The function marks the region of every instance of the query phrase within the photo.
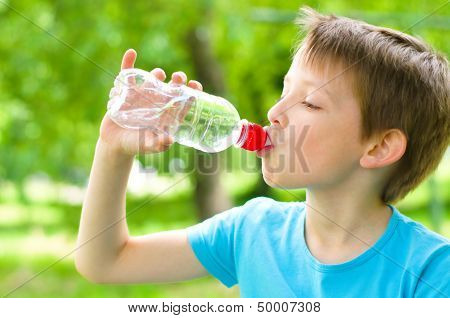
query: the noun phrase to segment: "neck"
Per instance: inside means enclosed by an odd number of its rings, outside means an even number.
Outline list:
[[[357,187],[347,188],[340,185],[339,189],[328,188],[326,189],[307,189],[306,198],[306,216],[305,229],[307,237],[328,246],[342,246],[348,243],[353,245],[357,241],[366,245],[372,245],[383,233],[386,228],[392,213],[389,207],[377,196],[375,191],[364,191],[364,187]]]

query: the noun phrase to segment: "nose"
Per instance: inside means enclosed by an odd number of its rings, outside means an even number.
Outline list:
[[[271,108],[268,113],[268,118],[271,123],[271,124],[276,125],[276,124],[282,127],[283,128],[287,127],[288,123],[288,118],[286,112],[284,108],[281,104],[281,102],[279,102]]]

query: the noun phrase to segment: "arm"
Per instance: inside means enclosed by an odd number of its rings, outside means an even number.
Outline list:
[[[141,151],[144,146],[139,144],[139,139],[136,131],[124,130],[113,123],[106,115],[102,123],[100,138],[97,144],[86,196],[83,205],[75,257],[76,269],[89,280],[100,283],[168,282],[189,279],[207,275],[207,272],[197,259],[188,242],[185,230],[166,231],[137,237],[130,237],[126,221],[126,187],[134,155],[140,147]],[[169,147],[172,141],[160,136],[150,136],[154,142],[144,151],[149,152],[164,151]],[[124,57],[124,65],[131,54],[128,50]],[[198,86],[192,80],[189,86]],[[135,52],[131,61],[133,65],[135,57]],[[181,75],[178,81],[184,81]],[[176,77],[172,76],[174,82]]]

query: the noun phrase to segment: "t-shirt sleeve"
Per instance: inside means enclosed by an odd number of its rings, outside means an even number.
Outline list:
[[[225,286],[230,287],[238,283],[236,271],[236,245],[241,238],[238,237],[238,233],[243,233],[238,229],[241,227],[244,217],[261,198],[255,198],[248,201],[243,205],[233,208],[220,213],[202,222],[187,228],[188,240],[195,255],[208,272],[224,284]]]
[[[413,297],[424,298],[450,298],[450,244],[444,247],[433,256],[420,278]]]

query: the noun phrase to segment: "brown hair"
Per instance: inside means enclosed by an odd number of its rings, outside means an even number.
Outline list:
[[[450,134],[449,75],[448,62],[445,57],[434,51],[422,41],[404,33],[387,28],[371,25],[364,22],[333,15],[322,15],[307,7],[302,7],[296,22],[306,34],[295,50],[301,50],[309,64],[318,58],[319,64],[326,60],[341,61],[354,77],[355,90],[360,101],[362,122],[362,141],[376,134],[392,128],[400,129],[406,135],[407,141],[406,151],[389,177],[381,194],[381,199],[386,203],[391,203],[402,198],[424,180],[438,165],[448,147]]]

